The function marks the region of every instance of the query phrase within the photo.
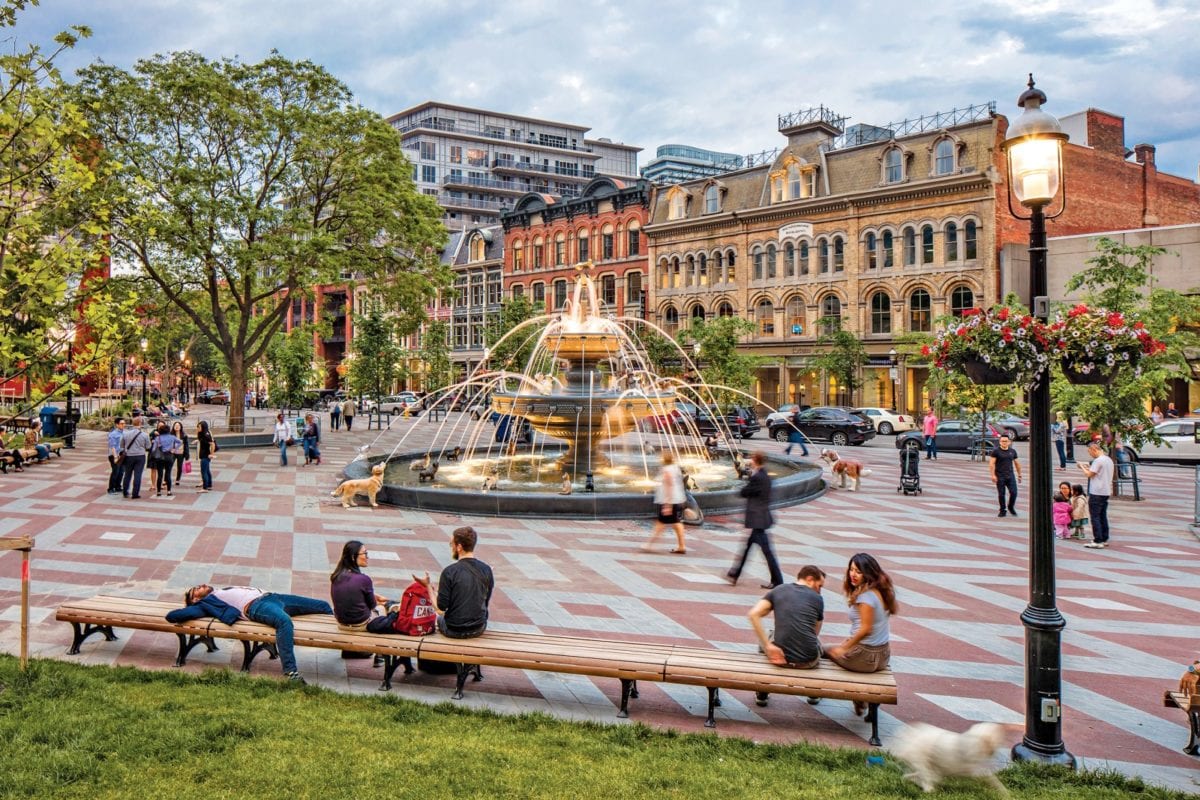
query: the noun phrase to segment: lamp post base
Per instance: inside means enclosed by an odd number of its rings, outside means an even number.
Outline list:
[[[1026,761],[1039,763],[1045,765],[1061,765],[1073,770],[1077,767],[1075,757],[1064,749],[1051,751],[1048,752],[1026,739],[1012,748],[1011,754],[1014,761]]]

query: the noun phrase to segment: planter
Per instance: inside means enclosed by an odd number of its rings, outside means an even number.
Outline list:
[[[1108,385],[1113,381],[1119,369],[1119,365],[1101,368],[1097,367],[1088,372],[1084,372],[1077,368],[1077,363],[1067,359],[1062,359],[1060,363],[1065,378],[1071,383],[1077,385]]]
[[[982,360],[970,359],[963,362],[963,371],[972,382],[979,385],[1005,385],[1017,383],[1016,373],[997,368]]]

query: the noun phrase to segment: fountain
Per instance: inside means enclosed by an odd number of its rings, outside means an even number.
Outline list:
[[[362,456],[345,469],[346,477],[361,477],[379,460],[388,461],[380,502],[420,509],[509,516],[649,517],[659,468],[658,453],[669,448],[688,476],[694,508],[705,513],[726,513],[742,508],[738,470],[744,457],[740,442],[727,430],[721,430],[717,446],[705,446],[690,418],[684,419],[675,412],[677,400],[713,404],[713,387],[660,377],[653,372],[636,332],[639,326],[654,327],[639,319],[603,316],[588,264],[578,265],[572,293],[563,312],[539,316],[513,328],[497,343],[532,344],[530,356],[521,373],[483,363],[466,380],[435,393],[432,410],[457,406],[466,398],[486,406],[475,421],[464,415],[445,414],[429,449],[404,451],[412,427],[383,458]],[[767,463],[775,483],[773,498],[777,505],[798,503],[825,490],[818,466],[779,457]],[[645,420],[679,419],[664,433],[646,432]],[[687,352],[678,347],[681,363],[692,364]],[[537,434],[522,442],[525,424]]]

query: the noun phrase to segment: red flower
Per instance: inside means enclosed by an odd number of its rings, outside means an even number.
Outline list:
[[[1006,307],[1002,307],[996,316],[1002,321],[1008,321],[1010,314],[1010,310]]]
[[[1079,304],[1071,310],[1068,314],[1068,318],[1072,318],[1088,313],[1088,309],[1086,305],[1083,304]]]
[[[921,350],[922,356],[928,356],[931,354],[930,347],[927,345],[923,345]]]
[[[1110,327],[1119,328],[1124,326],[1124,320],[1122,314],[1119,312],[1110,312],[1107,317],[1107,322]]]
[[[965,317],[976,315],[982,313],[982,310],[978,308],[969,308],[962,311],[962,316]]]

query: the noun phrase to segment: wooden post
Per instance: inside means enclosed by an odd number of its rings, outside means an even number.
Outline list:
[[[27,535],[19,537],[0,537],[0,551],[9,550],[18,550],[22,551],[21,586],[20,648],[19,665],[22,672],[27,669],[28,655],[29,599],[31,551],[33,547],[33,538]]]

